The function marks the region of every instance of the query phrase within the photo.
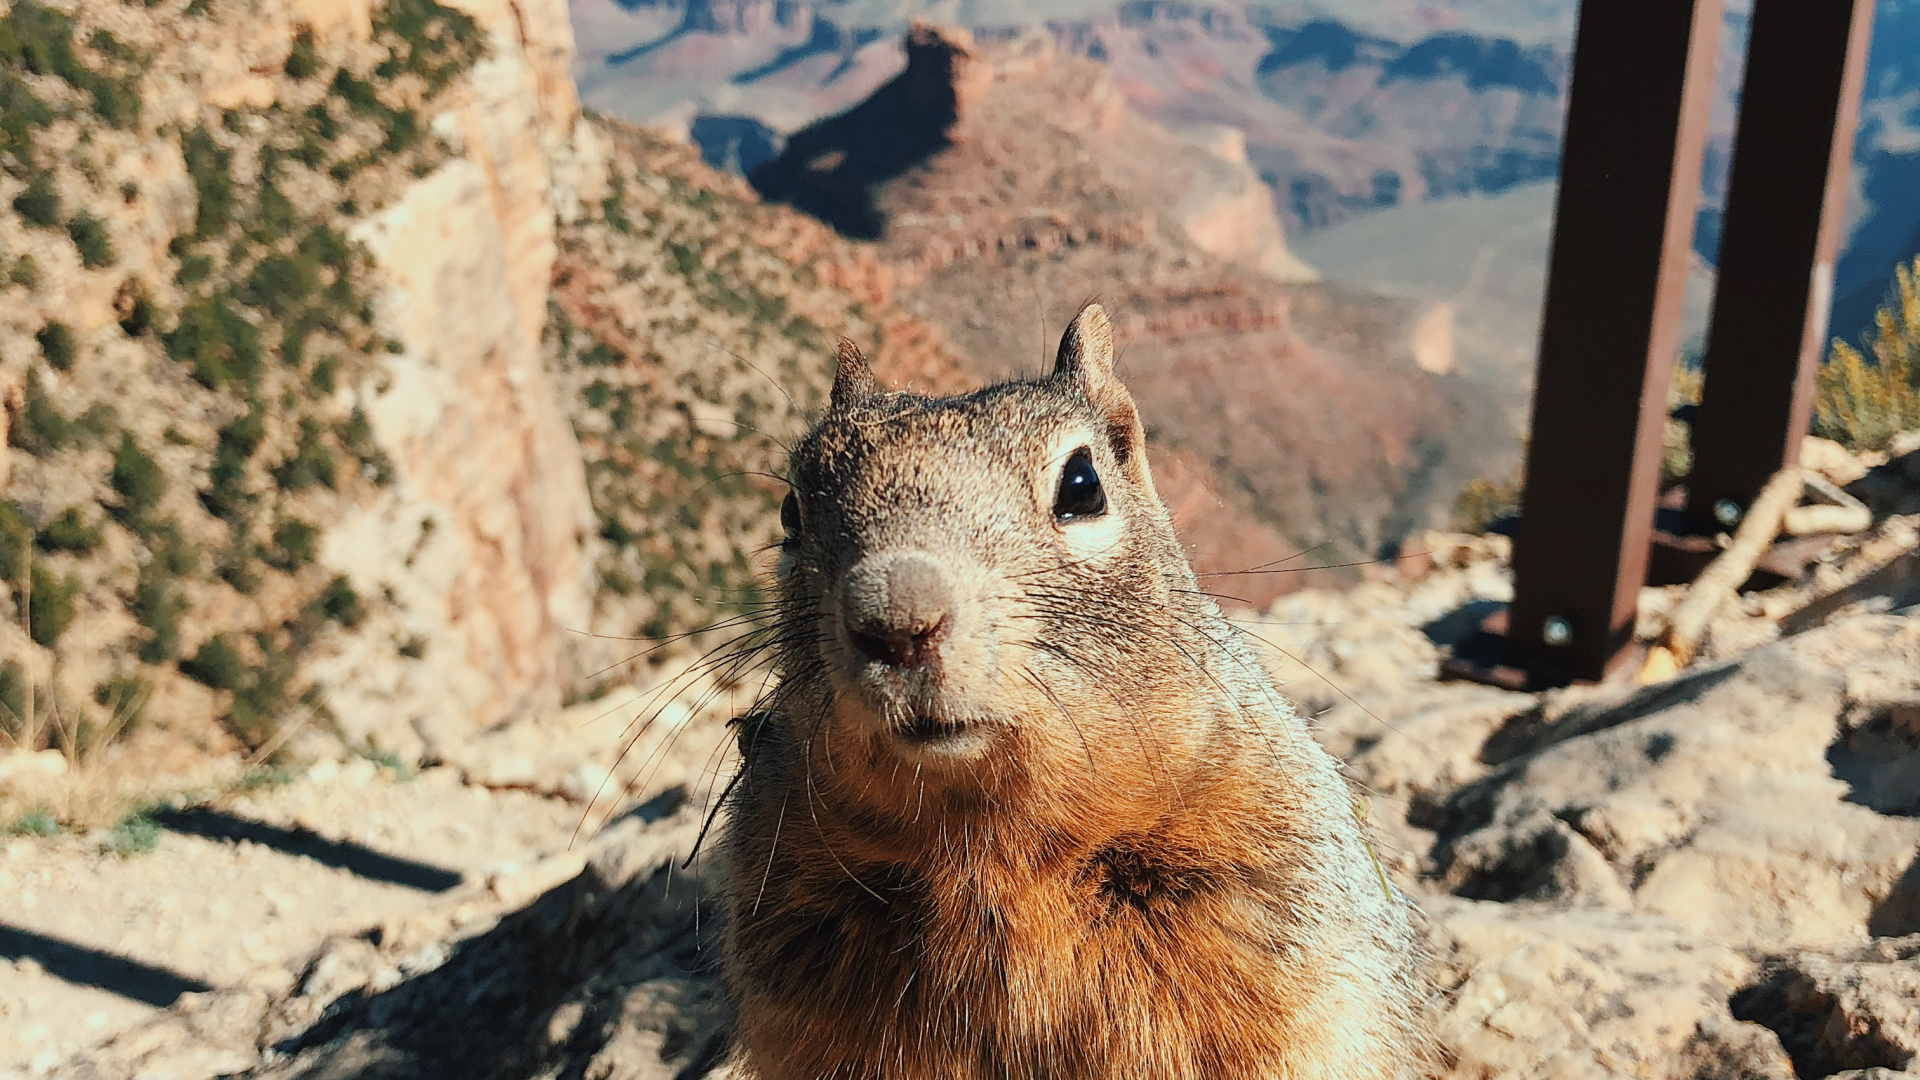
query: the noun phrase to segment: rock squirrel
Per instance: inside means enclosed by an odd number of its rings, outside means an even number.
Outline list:
[[[1378,870],[1348,785],[1192,574],[1148,472],[1139,412],[1113,372],[1113,333],[1102,309],[1089,304],[1065,332],[1052,375],[939,399],[882,390],[852,344],[844,343],[827,413],[791,454],[772,641],[779,686],[740,726],[742,760],[721,848],[727,882],[723,972],[738,1009],[737,1070],[762,1080],[1398,1078],[1428,1075],[1433,1056],[1423,1021],[1429,990],[1415,911]]]

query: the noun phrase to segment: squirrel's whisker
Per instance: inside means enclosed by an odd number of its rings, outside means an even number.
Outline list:
[[[1018,674],[1038,690],[1048,699],[1073,728],[1086,754],[1090,781],[1097,775],[1097,768],[1090,746],[1083,731],[1065,706],[1040,678],[1023,665],[1018,670]]]
[[[784,814],[787,803],[786,795],[783,795],[770,844],[767,863],[751,914],[757,915],[773,865],[784,820]]]

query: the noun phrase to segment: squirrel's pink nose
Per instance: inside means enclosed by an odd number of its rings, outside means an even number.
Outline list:
[[[923,668],[936,658],[951,626],[952,591],[940,566],[930,557],[916,552],[873,556],[856,563],[844,580],[842,613],[850,645],[867,659],[901,669]]]

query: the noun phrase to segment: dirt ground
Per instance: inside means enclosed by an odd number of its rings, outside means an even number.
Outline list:
[[[180,995],[249,990],[277,996],[293,991],[323,942],[393,933],[426,912],[443,931],[495,917],[579,872],[597,837],[618,829],[622,814],[669,788],[677,801],[706,800],[697,780],[721,765],[719,716],[679,716],[679,738],[642,740],[622,755],[625,717],[618,697],[608,706],[589,705],[480,740],[458,761],[405,773],[363,758],[325,761],[246,790],[181,798],[119,828],[0,840],[0,1077],[42,1076],[63,1062],[83,1061],[102,1042],[160,1016]],[[614,774],[637,785],[624,794]]]

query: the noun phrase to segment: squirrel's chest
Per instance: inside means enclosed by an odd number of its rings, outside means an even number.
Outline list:
[[[909,882],[890,889],[853,889],[823,912],[791,917],[739,912],[730,964],[741,999],[743,1028],[751,1043],[768,1036],[809,1068],[862,1060],[885,1076],[1075,1076],[1074,1062],[1138,1061],[1166,1076],[1206,1075],[1201,1057],[1232,1051],[1230,1032],[1246,1030],[1246,1012],[1286,1009],[1287,933],[1250,875],[1232,868],[1207,869],[1118,851],[1062,874],[1015,884]],[[903,1073],[886,1062],[917,1064]]]

